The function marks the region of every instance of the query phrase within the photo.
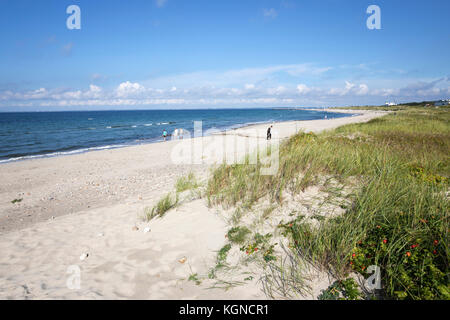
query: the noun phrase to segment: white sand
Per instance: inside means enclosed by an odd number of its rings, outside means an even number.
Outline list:
[[[208,178],[209,164],[173,164],[174,148],[180,148],[180,140],[161,143],[99,151],[63,157],[31,160],[0,165],[0,299],[251,299],[266,299],[256,281],[249,281],[245,286],[237,286],[227,291],[220,289],[207,289],[209,282],[204,280],[200,286],[186,279],[192,274],[205,275],[214,264],[216,253],[226,242],[225,235],[229,227],[218,208],[207,208],[203,199],[195,200],[168,212],[163,218],[146,223],[140,218],[145,207],[154,205],[163,195],[172,190],[177,178],[192,171],[200,178]],[[258,145],[264,145],[266,125],[257,125],[230,132],[221,146],[215,136],[185,140],[188,144],[201,140],[206,149],[213,146],[221,152],[236,144],[234,154],[238,158]],[[386,113],[369,111],[358,111],[359,116],[324,120],[283,122],[274,124],[275,138],[283,139],[301,130],[318,132],[349,123],[364,122]],[[80,289],[67,287],[76,276],[67,271],[81,270]],[[83,253],[90,254],[84,261],[79,259]],[[204,153],[198,159],[206,161],[209,157]],[[12,200],[21,198],[23,202],[12,204]],[[144,233],[145,227],[150,227],[150,232]],[[134,225],[140,229],[134,232]],[[178,261],[184,257],[184,264]]]

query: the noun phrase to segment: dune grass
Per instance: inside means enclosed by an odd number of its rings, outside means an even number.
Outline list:
[[[176,192],[179,193],[189,190],[195,189],[199,187],[199,185],[193,173],[190,173],[186,176],[184,176],[178,179],[175,186]]]
[[[356,181],[355,191],[350,196],[352,202],[343,215],[324,220],[317,229],[299,220],[284,232],[292,242],[292,249],[295,254],[317,266],[331,271],[335,276],[342,279],[352,271],[359,272],[367,278],[367,266],[376,265],[381,269],[384,296],[388,298],[405,299],[450,299],[448,232],[450,228],[448,199],[450,167],[449,155],[450,145],[450,108],[400,107],[395,113],[361,124],[351,124],[318,135],[301,133],[294,136],[280,146],[280,165],[277,174],[272,176],[263,176],[259,174],[260,165],[223,165],[216,169],[208,184],[206,193],[210,204],[221,204],[225,206],[236,206],[241,210],[249,210],[260,198],[267,197],[281,205],[284,191],[298,192],[316,183],[321,176],[327,175],[345,184]]]
[[[163,217],[166,212],[175,207],[178,203],[178,194],[175,195],[175,196],[170,193],[169,193],[158,201],[158,203],[152,208],[146,208],[145,211],[145,216],[147,221],[149,221],[158,216],[159,217]]]
[[[201,191],[197,190],[201,185],[197,180],[194,174],[192,172],[185,176],[178,179],[175,185],[175,192],[167,194],[158,201],[157,204],[150,208],[145,208],[144,213],[144,220],[149,221],[156,217],[162,217],[168,211],[180,204],[179,194],[189,190],[193,192],[198,192],[201,196]]]

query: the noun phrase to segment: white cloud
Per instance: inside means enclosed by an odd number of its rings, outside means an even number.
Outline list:
[[[103,88],[94,84],[82,89],[41,88],[25,91],[16,91],[12,90],[0,91],[0,106],[42,106],[71,107],[110,106],[176,106],[180,108],[186,107],[209,106],[297,106],[301,105],[318,106],[327,106],[357,104],[381,104],[388,100],[394,99],[398,101],[418,101],[448,98],[450,91],[450,85],[448,77],[437,79],[413,79],[392,81],[388,79],[384,80],[345,81],[328,83],[320,80],[314,81],[314,74],[326,72],[323,68],[308,64],[300,65],[282,65],[259,68],[238,69],[220,72],[200,72],[153,79],[144,83],[125,81],[111,88]],[[292,74],[300,74],[299,78],[307,78],[311,85],[299,82],[295,85],[291,82],[282,82],[286,78],[293,77]]]
[[[90,87],[90,91],[96,93],[100,92],[101,90],[101,88],[95,85],[92,85],[91,83]]]
[[[78,99],[82,98],[82,91],[78,90],[79,91],[72,91],[66,92],[61,96],[65,99]],[[61,97],[59,96],[55,96],[53,97],[57,99]]]
[[[141,84],[137,83],[132,83],[129,81],[124,82],[120,83],[116,90],[117,96],[120,97],[127,97],[144,91],[144,87]]]
[[[331,88],[328,92],[328,94],[333,95],[338,95],[342,96],[351,95],[365,95],[369,94],[369,89],[368,85],[363,83],[358,85],[359,84],[352,83],[348,81],[345,81],[345,87],[343,88]]]
[[[30,97],[30,98],[34,98],[35,99],[44,97],[47,93],[47,90],[45,88],[41,88],[36,90],[35,90],[31,92]]]
[[[342,96],[343,95],[349,93],[355,86],[355,84],[348,82],[350,81],[345,81],[345,86],[344,90],[341,91]]]
[[[359,88],[356,94],[359,95],[364,95],[368,94],[369,90],[368,86],[365,84],[361,84],[360,83]]]
[[[275,88],[269,88],[267,91],[269,95],[279,95],[284,93],[288,90],[283,86],[279,86]]]
[[[311,90],[311,89],[307,87],[307,86],[303,84],[299,84],[297,87],[297,91],[301,94],[306,94],[310,92]]]

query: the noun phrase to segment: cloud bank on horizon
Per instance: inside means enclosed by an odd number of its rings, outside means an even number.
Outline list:
[[[197,72],[150,79],[143,82],[124,81],[109,89],[93,84],[81,89],[47,88],[42,87],[34,90],[19,92],[9,90],[0,92],[0,105],[23,107],[99,107],[106,106],[145,107],[214,107],[302,106],[333,106],[351,104],[379,104],[383,101],[412,101],[435,100],[450,96],[450,79],[446,77],[421,81],[411,80],[407,85],[397,85],[404,82],[389,79],[381,82],[397,83],[396,87],[378,87],[379,80],[375,81],[373,86],[365,82],[351,82],[346,80],[339,86],[310,86],[304,83],[280,84],[282,76],[305,77],[321,77],[333,68],[318,68],[307,65],[280,65],[270,67],[235,70],[220,72]]]
[[[449,26],[439,19],[450,5],[445,1],[437,1],[432,5],[412,2],[380,4],[383,15],[383,29],[369,31],[365,26],[365,3],[350,0],[343,6],[330,0],[324,0],[322,4],[305,4],[293,1],[249,1],[244,4],[240,1],[214,2],[198,0],[189,3],[173,0],[155,0],[151,2],[137,0],[132,8],[117,3],[106,12],[99,3],[108,6],[108,2],[78,1],[84,19],[81,30],[69,31],[57,24],[66,4],[50,6],[47,20],[34,29],[27,25],[16,24],[12,35],[0,27],[6,48],[0,54],[0,107],[0,111],[69,110],[87,110],[112,107],[118,109],[161,108],[260,107],[378,105],[388,101],[402,102],[447,99],[450,95],[450,68],[446,54],[449,48]],[[7,0],[3,5],[0,18],[20,13],[29,18],[28,24],[33,24],[33,14],[46,9],[32,3],[26,10],[15,2]],[[105,28],[104,22],[121,14],[124,19]],[[322,10],[324,4],[334,10],[334,14]],[[416,25],[410,23],[414,17],[420,17]],[[429,14],[435,20],[426,20]],[[405,5],[410,11],[405,15]]]

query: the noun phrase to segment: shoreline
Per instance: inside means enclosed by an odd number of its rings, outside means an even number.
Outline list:
[[[0,174],[3,178],[3,182],[0,186],[0,232],[7,232],[24,228],[39,222],[65,215],[101,207],[129,199],[146,199],[148,193],[158,191],[159,196],[172,188],[178,178],[192,171],[202,177],[206,177],[209,165],[205,163],[199,164],[177,164],[170,161],[172,150],[177,144],[187,139],[146,144],[74,154],[67,156],[51,157],[4,163],[0,166]],[[316,132],[332,129],[348,123],[363,121],[385,114],[387,112],[367,111],[358,116],[331,119],[291,121],[279,122],[274,124],[279,139],[285,139],[302,130]],[[249,142],[256,146],[266,142],[266,124],[256,124],[228,131],[222,136],[238,146],[236,153],[243,155],[251,151],[245,148]],[[206,145],[216,139],[215,135],[189,139],[193,144],[200,139]],[[16,199],[21,202],[10,203]]]
[[[140,142],[113,145],[101,145],[92,147],[88,147],[66,151],[57,151],[49,153],[32,155],[34,154],[20,156],[6,159],[0,159],[0,166],[6,164],[24,161],[42,159],[63,157],[106,150],[110,150],[153,144],[168,142],[172,139],[165,141],[160,138],[162,137],[157,137],[149,139],[149,142],[138,143]],[[217,129],[217,133],[213,133],[210,135],[221,134],[260,125],[275,124],[280,124],[290,122],[311,121],[315,120],[287,120],[278,122],[268,121],[253,123],[237,124],[222,128]],[[335,110],[329,109],[323,110],[319,109],[294,109],[297,110],[301,110],[334,113],[345,113],[358,115],[360,114],[350,110],[347,110],[350,112],[338,112],[342,110]],[[322,119],[314,119],[318,121]]]

